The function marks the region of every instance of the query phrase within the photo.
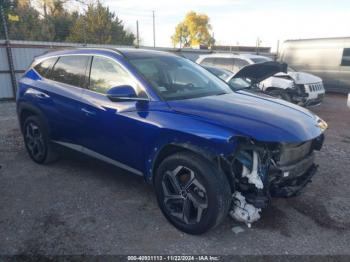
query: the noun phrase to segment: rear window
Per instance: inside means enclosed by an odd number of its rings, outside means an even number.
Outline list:
[[[261,63],[265,62],[272,61],[271,59],[267,58],[251,58],[251,60],[255,63]]]
[[[242,59],[234,58],[234,65],[240,69],[241,68],[249,64],[248,63],[248,62]]]
[[[215,66],[216,66],[227,69],[228,70],[233,71],[233,67],[234,63],[233,58],[216,58],[215,61]]]
[[[343,51],[342,59],[341,64],[341,66],[350,66],[350,48],[344,48]]]
[[[211,58],[207,57],[209,58],[205,58],[202,60],[203,61],[199,63],[202,65],[207,65],[208,66],[213,65],[214,61],[215,58]]]
[[[49,58],[36,65],[34,68],[41,76],[46,77],[49,73],[51,69],[57,60],[57,57],[53,57],[55,58]]]
[[[50,75],[50,79],[63,83],[79,87],[85,87],[87,82],[86,75],[86,70],[89,62],[91,58],[88,56],[63,56],[65,57],[60,57],[58,61],[55,65]]]

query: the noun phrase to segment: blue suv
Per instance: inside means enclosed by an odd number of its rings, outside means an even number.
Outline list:
[[[56,160],[58,147],[66,147],[117,166],[144,177],[145,181],[153,185],[160,208],[167,219],[177,228],[190,234],[200,234],[219,224],[228,213],[235,219],[249,224],[259,219],[261,210],[268,205],[272,197],[288,197],[296,195],[311,179],[317,168],[314,162],[314,151],[321,149],[327,124],[308,110],[275,98],[254,94],[247,91],[232,91],[226,83],[197,64],[175,54],[151,50],[82,48],[49,52],[36,58],[19,82],[17,98],[17,112],[27,151],[32,160],[40,164]]]

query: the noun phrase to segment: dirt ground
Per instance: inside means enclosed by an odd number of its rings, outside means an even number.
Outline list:
[[[143,179],[127,172],[78,154],[65,154],[59,162],[46,166],[39,165],[30,160],[24,148],[15,113],[15,104],[11,102],[0,102],[0,192],[0,254],[95,254],[234,254],[238,255],[249,254],[322,254],[350,254],[350,109],[346,107],[346,97],[342,95],[327,94],[323,105],[311,109],[329,123],[324,147],[317,155],[318,173],[300,196],[290,199],[275,199],[270,207],[262,212],[262,218],[249,229],[244,225],[238,224],[228,217],[221,225],[206,234],[198,236],[187,235],[177,230],[167,222],[158,208],[152,188],[144,183]],[[231,230],[234,226],[239,226],[245,231],[237,234]]]

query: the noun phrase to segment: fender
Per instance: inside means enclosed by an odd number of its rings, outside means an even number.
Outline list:
[[[146,183],[152,183],[154,172],[155,172],[156,164],[160,164],[156,161],[166,147],[171,146],[178,147],[181,151],[181,149],[191,151],[203,157],[209,161],[214,161],[219,157],[225,157],[231,155],[234,151],[236,147],[238,140],[234,139],[232,140],[233,136],[229,136],[225,139],[220,139],[219,141],[214,137],[214,133],[212,139],[205,138],[191,134],[182,132],[169,132],[165,131],[158,137],[160,137],[153,145],[150,149],[145,160],[145,165],[144,176]]]

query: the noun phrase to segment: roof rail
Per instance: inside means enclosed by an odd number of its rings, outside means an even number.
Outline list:
[[[125,54],[118,49],[113,47],[93,47],[83,46],[81,47],[74,47],[71,49],[95,49],[106,50],[113,51],[117,53],[125,58],[126,58]]]
[[[119,54],[124,58],[126,59],[127,58],[124,53],[119,50],[120,49],[114,48],[110,48],[115,51]]]

